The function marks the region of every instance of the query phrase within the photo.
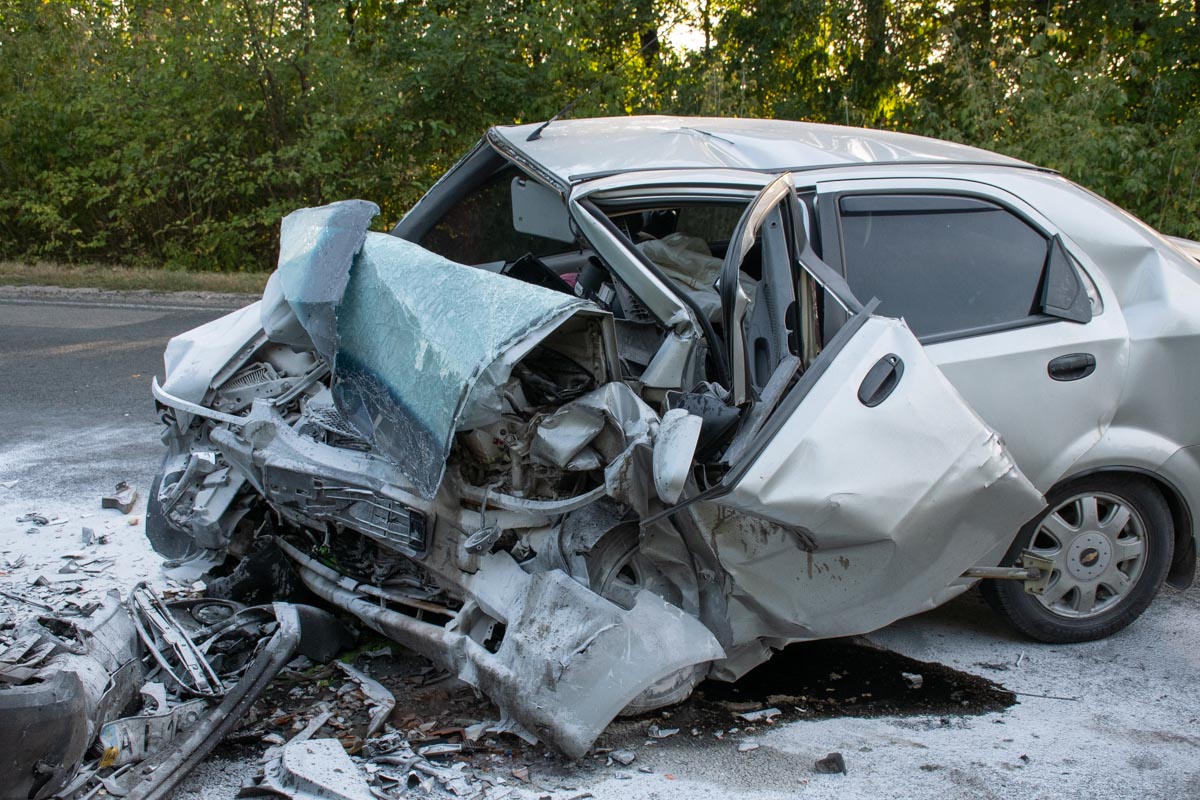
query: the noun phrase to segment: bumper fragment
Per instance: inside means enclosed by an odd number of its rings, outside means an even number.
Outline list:
[[[295,562],[302,579],[316,595],[361,619],[366,625],[434,661],[487,694],[508,717],[573,758],[581,758],[612,719],[645,689],[680,669],[724,657],[724,651],[710,632],[698,620],[646,590],[638,593],[633,608],[625,611],[558,571],[527,574],[506,555],[496,553],[483,560],[472,582],[472,602],[505,625],[506,633],[494,653],[455,627],[459,617],[442,627],[387,608],[356,587],[352,579],[338,580],[333,572],[284,542],[278,544]]]

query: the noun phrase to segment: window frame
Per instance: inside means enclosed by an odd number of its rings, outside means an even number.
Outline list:
[[[850,270],[846,259],[841,199],[853,196],[910,196],[923,195],[975,200],[989,203],[1013,215],[1046,240],[1048,258],[1055,239],[1062,244],[1083,287],[1100,300],[1093,310],[1092,318],[1103,314],[1105,303],[1098,286],[1082,262],[1075,247],[1058,230],[995,192],[985,191],[985,187],[970,181],[942,178],[911,185],[920,178],[878,178],[862,180],[862,187],[841,188],[819,183],[816,189],[817,228],[821,231],[822,259],[834,266],[849,283]],[[1087,324],[1044,313],[1035,313],[1007,321],[945,331],[916,337],[923,346],[1055,323]],[[1047,273],[1047,261],[1043,261],[1038,291],[1040,295]],[[841,186],[854,181],[834,181],[829,183]]]
[[[428,223],[414,240],[420,246],[457,263],[475,267],[501,262],[510,263],[529,253],[538,258],[548,258],[565,253],[577,253],[581,250],[579,241],[566,242],[519,231],[512,225],[512,212],[511,185],[513,180],[537,181],[519,166],[511,163],[504,163],[464,188],[448,201],[436,216],[431,218]],[[483,195],[494,191],[503,205],[507,205],[507,215],[501,214],[497,224],[507,227],[506,234],[513,237],[512,243],[524,244],[502,258],[488,258],[481,260],[475,257],[468,259],[458,258],[463,254],[456,252],[443,252],[446,248],[439,248],[429,241],[443,224],[465,204],[476,201]],[[553,246],[550,252],[542,252],[547,249],[545,245],[532,247],[543,242]],[[560,247],[561,251],[553,250]]]

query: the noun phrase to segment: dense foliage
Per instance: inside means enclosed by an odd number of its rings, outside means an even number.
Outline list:
[[[489,125],[545,119],[575,97],[574,116],[650,112],[781,117],[906,130],[987,147],[1060,170],[1168,232],[1200,238],[1200,0],[573,0],[414,0],[406,3],[381,0],[0,0],[0,258],[118,261],[220,271],[270,268],[279,216],[294,208],[352,196],[373,199],[384,208],[380,224],[392,223]],[[694,31],[691,47],[671,46],[685,28]]]

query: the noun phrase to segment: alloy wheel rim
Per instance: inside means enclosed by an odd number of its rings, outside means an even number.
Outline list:
[[[1073,496],[1058,505],[1040,521],[1027,550],[1054,563],[1051,578],[1043,594],[1035,595],[1042,606],[1055,615],[1076,619],[1094,618],[1109,611],[1125,599],[1137,584],[1145,566],[1148,546],[1145,523],[1140,514],[1123,498],[1104,492],[1090,492]]]

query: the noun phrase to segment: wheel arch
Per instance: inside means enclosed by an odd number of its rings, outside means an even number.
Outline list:
[[[1192,585],[1197,565],[1196,533],[1193,513],[1183,493],[1171,480],[1152,470],[1126,465],[1111,465],[1098,467],[1075,473],[1058,482],[1052,490],[1076,480],[1100,474],[1109,475],[1125,474],[1146,479],[1159,491],[1168,506],[1174,530],[1174,553],[1166,582],[1177,589],[1185,589]]]

